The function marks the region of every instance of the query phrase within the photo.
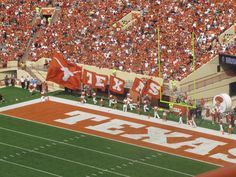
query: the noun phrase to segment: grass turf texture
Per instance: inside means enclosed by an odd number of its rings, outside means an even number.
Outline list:
[[[28,90],[16,87],[5,87],[0,89],[0,94],[2,94],[5,100],[5,102],[1,102],[0,104],[0,108],[1,107],[9,105],[14,104],[21,102],[32,100],[40,97],[40,93],[36,91],[34,91],[32,97]]]
[[[41,177],[54,176],[77,177],[99,176],[102,177],[130,176],[135,177],[173,177],[193,176],[197,174],[217,168],[217,166],[212,165],[176,156],[135,146],[109,140],[89,135],[35,123],[6,116],[0,115],[0,133],[1,137],[0,142],[0,166],[0,176],[9,177],[17,176],[18,177]]]

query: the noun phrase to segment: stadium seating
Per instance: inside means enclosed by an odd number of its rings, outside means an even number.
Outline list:
[[[26,49],[27,44],[31,37],[33,29],[32,22],[33,18],[35,15],[35,8],[45,6],[51,1],[49,0],[40,1],[36,0],[21,0],[17,1],[5,0],[0,1],[0,24],[1,22],[0,29],[0,59],[5,62],[8,60],[19,60],[23,55]]]
[[[54,50],[58,49],[63,52],[66,59],[79,63],[93,65],[108,68],[115,68],[121,70],[158,76],[157,41],[157,28],[160,28],[161,40],[161,68],[162,76],[166,79],[172,79],[181,80],[193,71],[193,62],[191,33],[194,32],[196,37],[195,44],[196,68],[209,61],[215,55],[223,50],[230,53],[235,53],[235,49],[231,49],[221,45],[218,41],[217,36],[230,27],[235,21],[235,9],[236,5],[234,0],[223,1],[217,0],[206,1],[202,0],[182,0],[178,1],[150,0],[135,0],[117,1],[109,0],[105,1],[93,0],[82,1],[70,0],[68,1],[58,0],[53,2],[62,8],[56,21],[51,26],[42,25],[43,20],[39,22],[42,29],[30,48],[30,60],[37,60],[42,57],[51,57]],[[29,23],[32,18],[34,7],[24,1],[25,3],[18,3],[18,7],[27,6],[23,8],[26,12],[21,20],[20,25],[17,26],[19,35],[17,44],[14,43],[13,37],[9,37],[6,43],[10,46],[8,51],[4,53],[4,58],[9,58],[11,54],[14,57],[23,53],[27,41],[30,37],[31,29],[25,30],[25,28]],[[140,11],[141,16],[137,18],[136,24],[123,31],[120,25],[113,25],[127,14],[133,10]],[[42,1],[45,3],[40,6],[46,5],[49,1]],[[10,29],[15,29],[13,24]],[[12,50],[11,46],[15,46]],[[7,8],[2,8],[6,11]],[[17,53],[13,52],[15,49]]]

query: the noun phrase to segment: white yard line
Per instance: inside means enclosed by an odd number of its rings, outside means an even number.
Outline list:
[[[97,167],[83,163],[71,160],[56,156],[40,152],[25,148],[24,148],[17,146],[1,142],[0,143],[1,145],[5,145],[6,146],[15,148],[19,149],[33,153],[38,154],[52,158],[60,160],[67,162],[68,162],[84,166],[98,170],[105,172],[110,173],[121,176],[125,177],[129,177],[129,176],[116,172],[115,172],[105,169]]]
[[[17,166],[28,169],[39,172],[53,176],[60,177],[61,177],[63,176],[52,173],[42,170],[27,166],[17,163],[9,161],[2,159],[0,159],[0,163],[1,162]]]
[[[92,149],[85,147],[77,145],[75,145],[59,141],[51,139],[38,136],[21,132],[5,128],[1,127],[0,128],[1,129],[8,131],[9,131],[20,134],[32,137],[45,140],[54,142],[65,145],[72,147],[86,150],[102,154],[107,155],[121,159],[129,161],[140,164],[148,166],[165,170],[181,174],[188,176],[193,176],[190,174],[186,173],[175,170],[174,170],[167,168],[156,165],[151,164],[132,159],[117,155],[116,155],[109,153]]]
[[[68,128],[64,128],[59,126],[51,125],[44,123],[31,120],[29,120],[14,116],[9,116],[13,118],[14,118],[29,122],[31,122],[43,125],[50,127],[58,128],[61,129],[73,132],[84,134],[91,136],[97,137],[99,138],[106,139],[108,140],[117,142],[130,145],[132,146],[136,146],[141,148],[148,149],[158,152],[160,152],[171,155],[178,157],[181,157],[187,159],[204,163],[217,166],[222,167],[224,166],[217,164],[201,160],[196,159],[189,157],[181,155],[176,155],[178,154],[171,153],[156,149],[140,145],[128,143],[129,142],[124,142],[122,141],[109,138],[101,136],[96,135],[83,132],[77,130],[73,130]],[[1,114],[4,115],[8,116],[10,115],[5,114]]]

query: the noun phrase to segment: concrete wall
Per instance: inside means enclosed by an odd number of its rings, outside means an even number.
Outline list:
[[[233,78],[222,80],[221,82],[220,80],[217,82],[213,84],[211,84],[207,86],[197,89],[196,91],[197,95],[196,93],[197,98],[206,98],[213,97],[218,94],[225,93],[229,94],[229,84],[233,82],[236,82],[236,77],[231,77]],[[193,96],[194,94],[194,90],[193,90],[189,92],[188,91],[188,95]]]
[[[219,40],[221,44],[229,45],[234,44],[235,37],[236,33],[235,31],[236,23],[233,25],[227,30],[219,36]]]
[[[236,82],[236,73],[229,72],[228,68],[224,68],[220,67],[220,72],[217,72],[217,66],[219,65],[219,61],[218,57],[215,57],[215,58],[204,65],[196,71],[180,82],[180,88],[183,92],[187,92],[190,97],[193,98],[199,99],[203,98],[207,99],[210,104],[212,103],[212,99],[215,95],[224,93],[229,94],[229,84],[233,82]],[[232,97],[233,103],[234,107],[236,104],[236,97]],[[193,89],[193,84],[195,79],[196,83],[196,90]]]
[[[23,77],[30,76],[29,73],[24,70],[18,69],[17,72],[17,79],[20,79],[23,75]]]
[[[7,74],[8,77],[11,77],[12,75],[16,75],[16,70],[10,70],[6,71],[2,71],[4,72],[0,71],[0,80],[3,80]]]
[[[12,68],[18,67],[18,61],[8,61],[7,63],[7,67],[11,68],[14,67]]]
[[[203,65],[198,69],[194,72],[189,75],[184,79],[180,82],[180,87],[183,88],[194,82],[194,79],[197,83],[198,82],[205,79],[209,78],[216,74],[220,74],[218,73],[217,72],[217,66],[219,65],[219,61],[218,57],[216,57],[207,63]]]

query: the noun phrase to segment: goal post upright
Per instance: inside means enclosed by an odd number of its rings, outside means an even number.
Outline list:
[[[195,72],[196,68],[196,63],[195,48],[195,34],[193,30],[192,35],[192,42],[191,40],[192,44],[192,49],[193,63],[193,74]],[[195,79],[193,80],[194,84],[193,82],[194,88],[193,87],[194,90],[194,106],[196,107],[197,104],[196,99],[196,80]]]
[[[157,31],[157,44],[158,54],[157,52],[158,58],[158,77],[162,78],[161,77],[161,58],[160,43],[160,29],[158,26]]]

